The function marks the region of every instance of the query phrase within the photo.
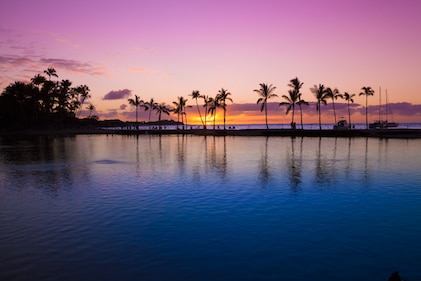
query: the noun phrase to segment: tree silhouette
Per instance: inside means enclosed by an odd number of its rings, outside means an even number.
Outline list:
[[[91,118],[92,112],[94,109],[95,111],[95,106],[92,104],[90,104],[85,108],[89,110],[89,113],[88,118]]]
[[[51,80],[51,76],[53,76],[57,78],[58,78],[58,76],[56,70],[53,68],[47,68],[47,70],[44,70],[44,73],[48,75],[49,79],[50,80]]]
[[[138,130],[139,127],[138,122],[138,108],[144,104],[143,100],[140,99],[136,94],[134,99],[132,98],[128,99],[129,104],[135,106],[136,114],[136,129]]]
[[[261,103],[261,113],[264,109],[265,111],[265,115],[266,127],[267,131],[269,129],[268,125],[267,110],[267,103],[268,99],[275,97],[277,97],[277,95],[273,93],[276,88],[276,87],[272,85],[273,84],[268,85],[264,83],[260,83],[260,88],[258,89],[254,89],[254,92],[257,92],[259,96],[259,99],[257,100],[257,104]]]
[[[181,114],[181,121],[183,124],[183,131],[185,128],[185,124],[183,120],[184,120],[185,113],[185,109],[187,100],[183,96],[179,96],[177,101],[174,101],[173,104],[175,105],[175,109],[173,110],[174,114],[177,114],[178,120],[179,123],[180,116]],[[178,128],[178,123],[177,125],[177,130]]]
[[[282,98],[286,100],[287,101],[279,103],[279,106],[288,106],[286,110],[286,116],[292,109],[292,115],[291,128],[294,129],[295,129],[294,115],[295,113],[295,106],[298,102],[298,98],[297,93],[295,90],[291,89],[289,89],[288,92],[289,95],[282,95]]]
[[[374,94],[374,90],[370,87],[362,87],[363,92],[360,93],[359,96],[364,95],[366,96],[366,128],[367,129],[369,128],[368,123],[368,96],[373,96]]]
[[[231,95],[226,89],[222,88],[218,93],[217,98],[216,98],[219,102],[218,101],[218,106],[222,108],[224,113],[223,119],[224,125],[224,130],[226,130],[225,123],[226,125],[226,106],[227,106],[226,102],[227,100],[233,102],[232,98],[228,97]]]
[[[350,127],[351,125],[351,121],[350,106],[350,102],[352,103],[354,102],[353,97],[356,95],[354,94],[350,94],[346,92],[344,94],[344,98],[347,102],[349,121],[348,119],[349,125]]]
[[[332,90],[329,86],[326,90],[327,92],[326,96],[332,99],[332,103],[334,115],[334,124],[338,123],[337,122],[335,106],[335,100],[339,98],[343,98],[343,95],[338,92],[340,91],[336,88]]]
[[[310,104],[301,98],[302,94],[301,95],[300,90],[304,83],[302,82],[297,78],[297,77],[290,80],[288,86],[292,88],[296,93],[298,99],[297,103],[300,109],[300,113],[301,129],[303,129],[303,122],[302,105],[308,105]]]
[[[0,127],[7,129],[51,128],[61,128],[64,126],[73,126],[76,121],[76,111],[81,107],[79,99],[80,93],[76,90],[82,86],[72,87],[72,82],[67,79],[56,81],[51,79],[58,76],[54,68],[49,68],[43,72],[48,75],[49,79],[46,79],[42,74],[37,74],[29,80],[31,82],[16,82],[12,83],[4,89],[0,96]]]
[[[161,130],[161,123],[160,125],[161,117],[162,113],[169,115],[170,113],[170,109],[164,104],[166,103],[161,103],[156,106],[156,110],[158,114],[159,130]]]
[[[198,90],[194,90],[190,95],[196,102],[196,104],[199,115],[201,122],[205,130],[206,126],[206,125],[204,121],[203,120],[200,109],[198,103],[197,99],[201,97],[199,90],[198,92]]]
[[[316,109],[318,113],[319,121],[319,128],[321,131],[321,104],[322,104],[326,105],[327,103],[326,98],[328,97],[327,94],[327,90],[322,83],[317,86],[316,84],[313,88],[310,88],[310,91],[315,94],[315,96],[317,100]]]

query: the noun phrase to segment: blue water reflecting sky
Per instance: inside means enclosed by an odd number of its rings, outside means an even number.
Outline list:
[[[93,278],[107,280],[317,280],[387,280],[391,272],[397,270],[409,280],[421,280],[421,177],[420,140],[390,140],[359,138],[321,138],[162,136],[110,136],[103,135],[60,138],[0,138],[0,265],[0,279],[89,280]]]

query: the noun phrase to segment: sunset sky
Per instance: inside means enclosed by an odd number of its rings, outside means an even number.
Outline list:
[[[193,90],[214,97],[221,88],[228,89],[234,102],[228,105],[227,122],[234,124],[247,123],[264,123],[264,116],[256,103],[258,96],[253,90],[259,88],[259,83],[273,84],[279,97],[272,99],[269,114],[271,123],[289,123],[291,116],[285,116],[285,109],[278,106],[282,95],[287,94],[289,80],[297,76],[304,84],[302,91],[304,99],[310,102],[310,106],[304,108],[306,123],[317,122],[314,96],[309,89],[319,84],[356,94],[352,108],[354,121],[365,122],[365,98],[358,96],[363,86],[371,86],[376,94],[369,98],[370,122],[376,118],[379,88],[381,86],[384,102],[386,89],[396,122],[421,122],[421,95],[418,83],[421,76],[421,0],[227,0],[177,0],[120,0],[116,1],[82,0],[64,1],[2,0],[0,6],[0,91],[13,81],[26,81],[50,66],[56,69],[60,79],[69,79],[74,85],[87,84],[91,90],[92,97],[88,102],[96,106],[96,114],[102,119],[134,120],[134,108],[128,105],[127,99],[137,95],[144,100],[154,99],[171,105],[179,96],[184,96],[190,105],[196,105],[189,95]],[[333,122],[330,105],[322,108],[324,122]],[[338,116],[347,116],[345,101],[337,101]],[[197,111],[194,106],[188,113],[190,123],[198,121],[194,118]],[[140,119],[145,121],[146,115],[142,114]]]

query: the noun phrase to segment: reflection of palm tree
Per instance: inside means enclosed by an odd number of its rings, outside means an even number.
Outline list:
[[[319,84],[318,86],[316,85],[314,85],[314,87],[310,89],[312,93],[314,93],[317,100],[316,109],[318,111],[319,121],[319,128],[321,131],[321,104],[327,105],[326,99],[327,97],[327,91],[323,84]]]
[[[334,112],[334,124],[338,123],[337,122],[336,116],[335,103],[334,101],[339,98],[343,98],[343,95],[338,92],[340,91],[336,88],[332,90],[329,86],[326,90],[327,92],[326,96],[332,99],[333,110]]]
[[[291,150],[292,148],[291,155],[291,161],[288,166],[290,169],[290,179],[293,191],[297,191],[298,186],[301,184],[301,170],[303,139],[304,138],[301,138],[300,147],[300,156],[297,157],[295,154],[295,144],[296,138],[291,137]]]
[[[363,87],[362,90],[364,91],[359,94],[360,96],[365,94],[366,98],[366,129],[368,129],[369,128],[368,123],[368,96],[373,96],[374,94],[374,90],[370,87]]]
[[[267,100],[274,97],[277,97],[277,95],[273,93],[276,88],[276,87],[272,85],[273,84],[268,85],[264,83],[260,83],[260,89],[255,89],[254,92],[257,92],[259,96],[259,99],[257,100],[257,104],[261,103],[261,111],[265,110],[265,116],[266,124],[266,128],[269,129],[268,125],[267,110]]]
[[[206,128],[206,126],[203,120],[200,109],[198,103],[197,99],[201,97],[200,93],[198,92],[200,91],[194,90],[190,96],[192,96],[192,97],[196,102],[197,109],[199,114],[200,119],[204,128]]]
[[[222,88],[218,93],[217,98],[219,101],[219,107],[221,107],[223,109],[224,113],[224,118],[223,116],[224,124],[224,131],[226,128],[225,129],[226,118],[226,106],[227,106],[226,102],[227,100],[233,102],[233,100],[229,97],[228,96],[232,94],[228,92],[228,90]]]
[[[349,126],[351,126],[351,121],[350,106],[350,102],[352,103],[354,102],[353,97],[356,95],[354,94],[350,94],[346,92],[344,94],[344,98],[347,102],[348,106],[348,112],[349,118],[348,123],[349,121]]]
[[[140,99],[139,96],[135,95],[135,97],[133,100],[132,98],[128,99],[128,101],[130,105],[134,105],[136,110],[136,126],[137,130],[139,128],[138,123],[138,111],[139,105],[140,107],[143,103],[144,104],[143,100]]]
[[[259,176],[263,184],[267,184],[268,181],[270,177],[270,168],[268,162],[268,142],[269,138],[270,137],[266,136],[265,141],[264,154],[263,152],[262,158],[260,162],[260,165]]]

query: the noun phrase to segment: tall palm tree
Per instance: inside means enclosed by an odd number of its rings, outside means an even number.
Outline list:
[[[310,104],[301,98],[302,94],[301,95],[300,90],[304,83],[302,82],[297,78],[297,77],[290,80],[288,86],[292,88],[295,92],[296,90],[298,100],[297,103],[298,104],[300,109],[300,113],[301,129],[303,129],[303,122],[302,105],[308,105]]]
[[[364,95],[366,96],[366,129],[370,128],[369,127],[368,124],[368,96],[373,96],[374,94],[374,90],[370,87],[362,87],[363,92],[360,93],[359,96]]]
[[[268,85],[264,83],[260,83],[260,88],[258,89],[254,89],[254,92],[257,92],[259,96],[259,99],[257,100],[257,104],[261,103],[261,113],[264,109],[265,111],[266,128],[269,129],[268,125],[267,110],[267,100],[274,97],[277,97],[277,95],[273,93],[276,88],[276,87],[272,85],[273,84]]]
[[[204,128],[206,128],[205,122],[203,120],[200,109],[198,103],[197,99],[201,97],[199,90],[198,92],[198,90],[194,90],[190,95],[196,102],[197,109],[199,114],[200,119]]]
[[[349,125],[350,126],[352,125],[351,122],[350,105],[350,101],[352,103],[354,102],[353,97],[356,95],[354,94],[350,94],[346,92],[344,94],[344,98],[347,102],[348,106],[348,113],[349,121],[348,119]]]
[[[47,68],[47,70],[44,70],[44,73],[48,75],[49,79],[50,82],[51,80],[51,76],[53,76],[57,78],[58,76],[56,70],[53,68]]]
[[[303,126],[303,118],[302,105],[308,105],[310,104],[306,101],[302,99],[301,98],[301,92],[298,96],[299,101],[298,102],[297,104],[299,105],[300,113],[300,119],[301,127],[302,131],[304,129]]]
[[[159,130],[161,130],[161,123],[160,125],[161,117],[162,113],[169,115],[170,111],[170,110],[166,105],[165,103],[161,103],[156,106],[156,110],[158,114]]]
[[[178,99],[178,101],[174,101],[173,103],[175,106],[174,113],[176,113],[178,117],[178,122],[181,114],[181,121],[183,124],[183,131],[185,128],[185,124],[183,120],[185,119],[182,117],[186,115],[185,111],[186,103],[188,100],[189,99],[185,99],[183,96],[179,96]]]
[[[338,92],[340,91],[336,88],[332,90],[329,86],[326,90],[327,92],[327,97],[332,99],[333,110],[334,114],[334,124],[338,123],[337,122],[336,116],[335,103],[334,101],[339,98],[342,98],[343,100],[343,95]]]
[[[203,105],[205,110],[203,111],[205,112],[204,115],[204,129],[208,128],[207,127],[207,121],[208,109],[210,97],[207,95],[201,95],[201,97],[202,97],[204,101],[204,105]]]
[[[158,104],[155,102],[153,98],[151,98],[149,102],[146,102],[144,103],[145,111],[148,111],[149,110],[148,122],[152,121],[151,120],[151,115],[152,111],[156,110],[156,108]]]
[[[128,101],[130,105],[134,105],[136,109],[136,126],[137,130],[139,128],[138,123],[138,108],[142,105],[144,104],[143,100],[141,100],[139,96],[135,95],[135,97],[133,100],[132,98],[128,99]]]
[[[287,101],[279,103],[279,106],[288,106],[286,110],[286,116],[292,109],[292,115],[291,128],[294,129],[295,129],[294,115],[295,113],[295,106],[298,102],[298,97],[297,92],[293,89],[289,89],[288,92],[289,96],[285,95],[281,95],[283,96],[281,97]]]
[[[228,97],[232,94],[228,92],[228,90],[221,88],[222,89],[218,91],[217,99],[219,100],[218,106],[222,108],[224,112],[223,118],[224,124],[224,130],[226,130],[225,123],[226,125],[226,108],[227,106],[226,101],[228,101],[233,102],[232,98]]]
[[[310,88],[310,91],[315,94],[316,100],[317,98],[316,110],[318,111],[319,123],[319,128],[321,131],[321,104],[322,104],[326,105],[327,103],[326,98],[327,100],[327,90],[322,83],[317,86],[315,84],[313,88]]]
[[[213,128],[215,131],[216,125],[216,115],[217,109],[219,106],[219,102],[218,98],[216,98],[210,97],[208,100],[208,105],[207,103],[208,109],[208,113],[210,113],[213,117]]]
[[[85,108],[89,110],[89,113],[88,118],[90,118],[92,114],[92,111],[95,110],[95,106],[92,104],[90,104]]]
[[[90,91],[89,87],[86,85],[82,85],[77,87],[73,90],[80,96],[79,102],[80,104],[80,109],[78,113],[78,115],[79,117],[82,111],[82,108],[85,101],[87,99],[91,98]]]

